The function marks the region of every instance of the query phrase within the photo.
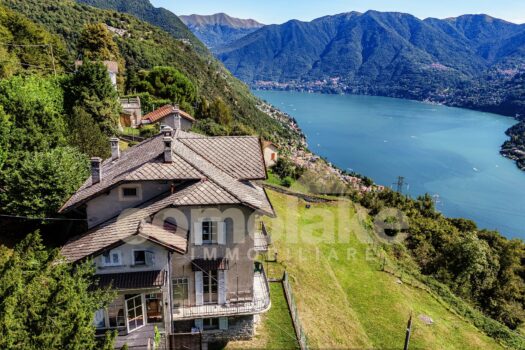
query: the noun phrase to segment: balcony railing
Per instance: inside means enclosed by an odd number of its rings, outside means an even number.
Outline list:
[[[255,231],[254,238],[254,247],[256,251],[264,252],[268,251],[268,248],[271,243],[271,238],[263,221],[260,225],[260,230]]]
[[[179,320],[203,317],[216,317],[238,315],[248,315],[261,313],[267,311],[270,307],[270,295],[268,281],[264,269],[261,268],[260,272],[254,272],[253,293],[253,297],[249,297],[245,295],[241,296],[237,295],[229,298],[229,302],[222,305],[217,304],[184,306],[175,307],[173,311],[173,320]]]

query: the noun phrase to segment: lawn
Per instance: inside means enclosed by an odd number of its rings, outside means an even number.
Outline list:
[[[308,335],[309,344],[313,348],[403,348],[407,320],[412,313],[414,322],[410,348],[457,349],[500,349],[500,345],[450,310],[447,304],[423,290],[415,288],[382,271],[370,239],[370,233],[362,222],[368,218],[349,201],[337,203],[313,204],[307,209],[305,203],[297,198],[270,191],[269,196],[279,218],[266,220],[273,240],[273,249],[277,252],[280,265],[288,271],[303,325]],[[274,329],[265,323],[261,337],[269,333],[272,339],[279,338]],[[279,268],[270,267],[270,274],[280,275]],[[427,324],[430,317],[432,324]]]
[[[299,349],[294,330],[281,283],[273,281],[270,285],[271,300],[272,304],[270,311],[262,315],[260,323],[256,331],[256,336],[250,341],[240,341],[228,343],[226,349],[271,349],[278,350]]]

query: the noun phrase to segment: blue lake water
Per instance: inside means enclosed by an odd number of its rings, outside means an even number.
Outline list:
[[[436,207],[447,216],[471,218],[482,228],[497,229],[508,237],[525,239],[525,172],[519,170],[513,162],[501,156],[499,150],[506,137],[504,132],[516,122],[510,118],[492,114],[392,98],[346,95],[327,95],[293,92],[253,91],[257,95],[295,118],[307,136],[309,146],[312,151],[327,158],[341,168],[355,171],[373,178],[378,183],[391,187],[399,175],[405,177],[406,185],[403,190],[413,196],[426,193],[439,196]]]

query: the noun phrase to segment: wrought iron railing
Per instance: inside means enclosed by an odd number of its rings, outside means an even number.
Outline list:
[[[215,316],[213,317],[247,314],[245,315],[260,313],[266,311],[270,306],[269,284],[264,269],[261,268],[260,272],[256,272],[256,276],[259,274],[259,277],[254,277],[254,283],[260,283],[259,290],[256,294],[255,291],[251,300],[246,300],[246,298],[240,298],[230,297],[228,302],[226,304],[184,305],[173,308],[173,316],[175,320],[180,319],[186,319],[198,317],[206,317]]]

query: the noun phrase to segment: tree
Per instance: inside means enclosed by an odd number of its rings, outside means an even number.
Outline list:
[[[106,306],[113,297],[113,293],[105,290],[94,291],[90,290],[95,270],[92,264],[88,263],[75,266],[62,262],[57,250],[47,250],[44,246],[38,232],[27,236],[13,251],[0,250],[0,322],[0,349],[26,350],[39,349],[45,350],[60,349],[92,349],[109,348],[115,337],[109,337],[100,344],[95,338],[95,328],[93,324],[93,316],[96,310]]]
[[[44,217],[55,214],[67,198],[76,191],[88,175],[89,166],[87,157],[72,147],[60,147],[52,150],[25,154],[18,162],[15,167],[11,165],[9,171],[3,171],[0,175],[0,183],[3,190],[0,194],[0,211],[5,213],[38,217]]]
[[[91,23],[85,25],[80,35],[77,48],[82,55],[83,59],[87,59],[97,61],[102,61],[107,60],[118,61],[119,57],[119,51],[117,46],[113,39],[112,33],[108,30],[106,25],[102,23]]]
[[[63,110],[64,98],[62,89],[60,85],[60,81],[54,78],[46,78],[38,76],[16,76],[6,80],[0,81],[0,104],[12,123],[10,142],[11,152],[22,151],[45,150],[58,146],[66,145],[66,123]]]
[[[105,66],[101,63],[86,61],[79,68],[72,78],[65,84],[66,96],[66,107],[69,113],[73,113],[74,107],[80,107],[93,118],[104,134],[109,136],[115,134],[118,130],[119,121],[121,108],[117,93],[113,86],[109,77]]]
[[[210,108],[211,114],[217,123],[223,126],[228,128],[232,122],[233,118],[231,110],[225,102],[220,98],[216,98]]]
[[[75,106],[73,109],[70,124],[70,134],[69,136],[70,144],[85,154],[91,157],[96,156],[103,158],[107,158],[110,154],[110,150],[107,136],[105,136],[90,114],[86,112],[82,106]]]
[[[158,98],[167,99],[178,104],[189,113],[193,113],[193,104],[195,103],[197,96],[197,89],[191,80],[175,68],[171,67],[155,67],[150,71],[143,70],[139,72],[139,81],[137,85],[130,88],[142,92],[146,92]]]
[[[2,107],[0,105],[0,171],[1,171],[9,153],[10,135],[11,124],[9,118],[5,113]]]

